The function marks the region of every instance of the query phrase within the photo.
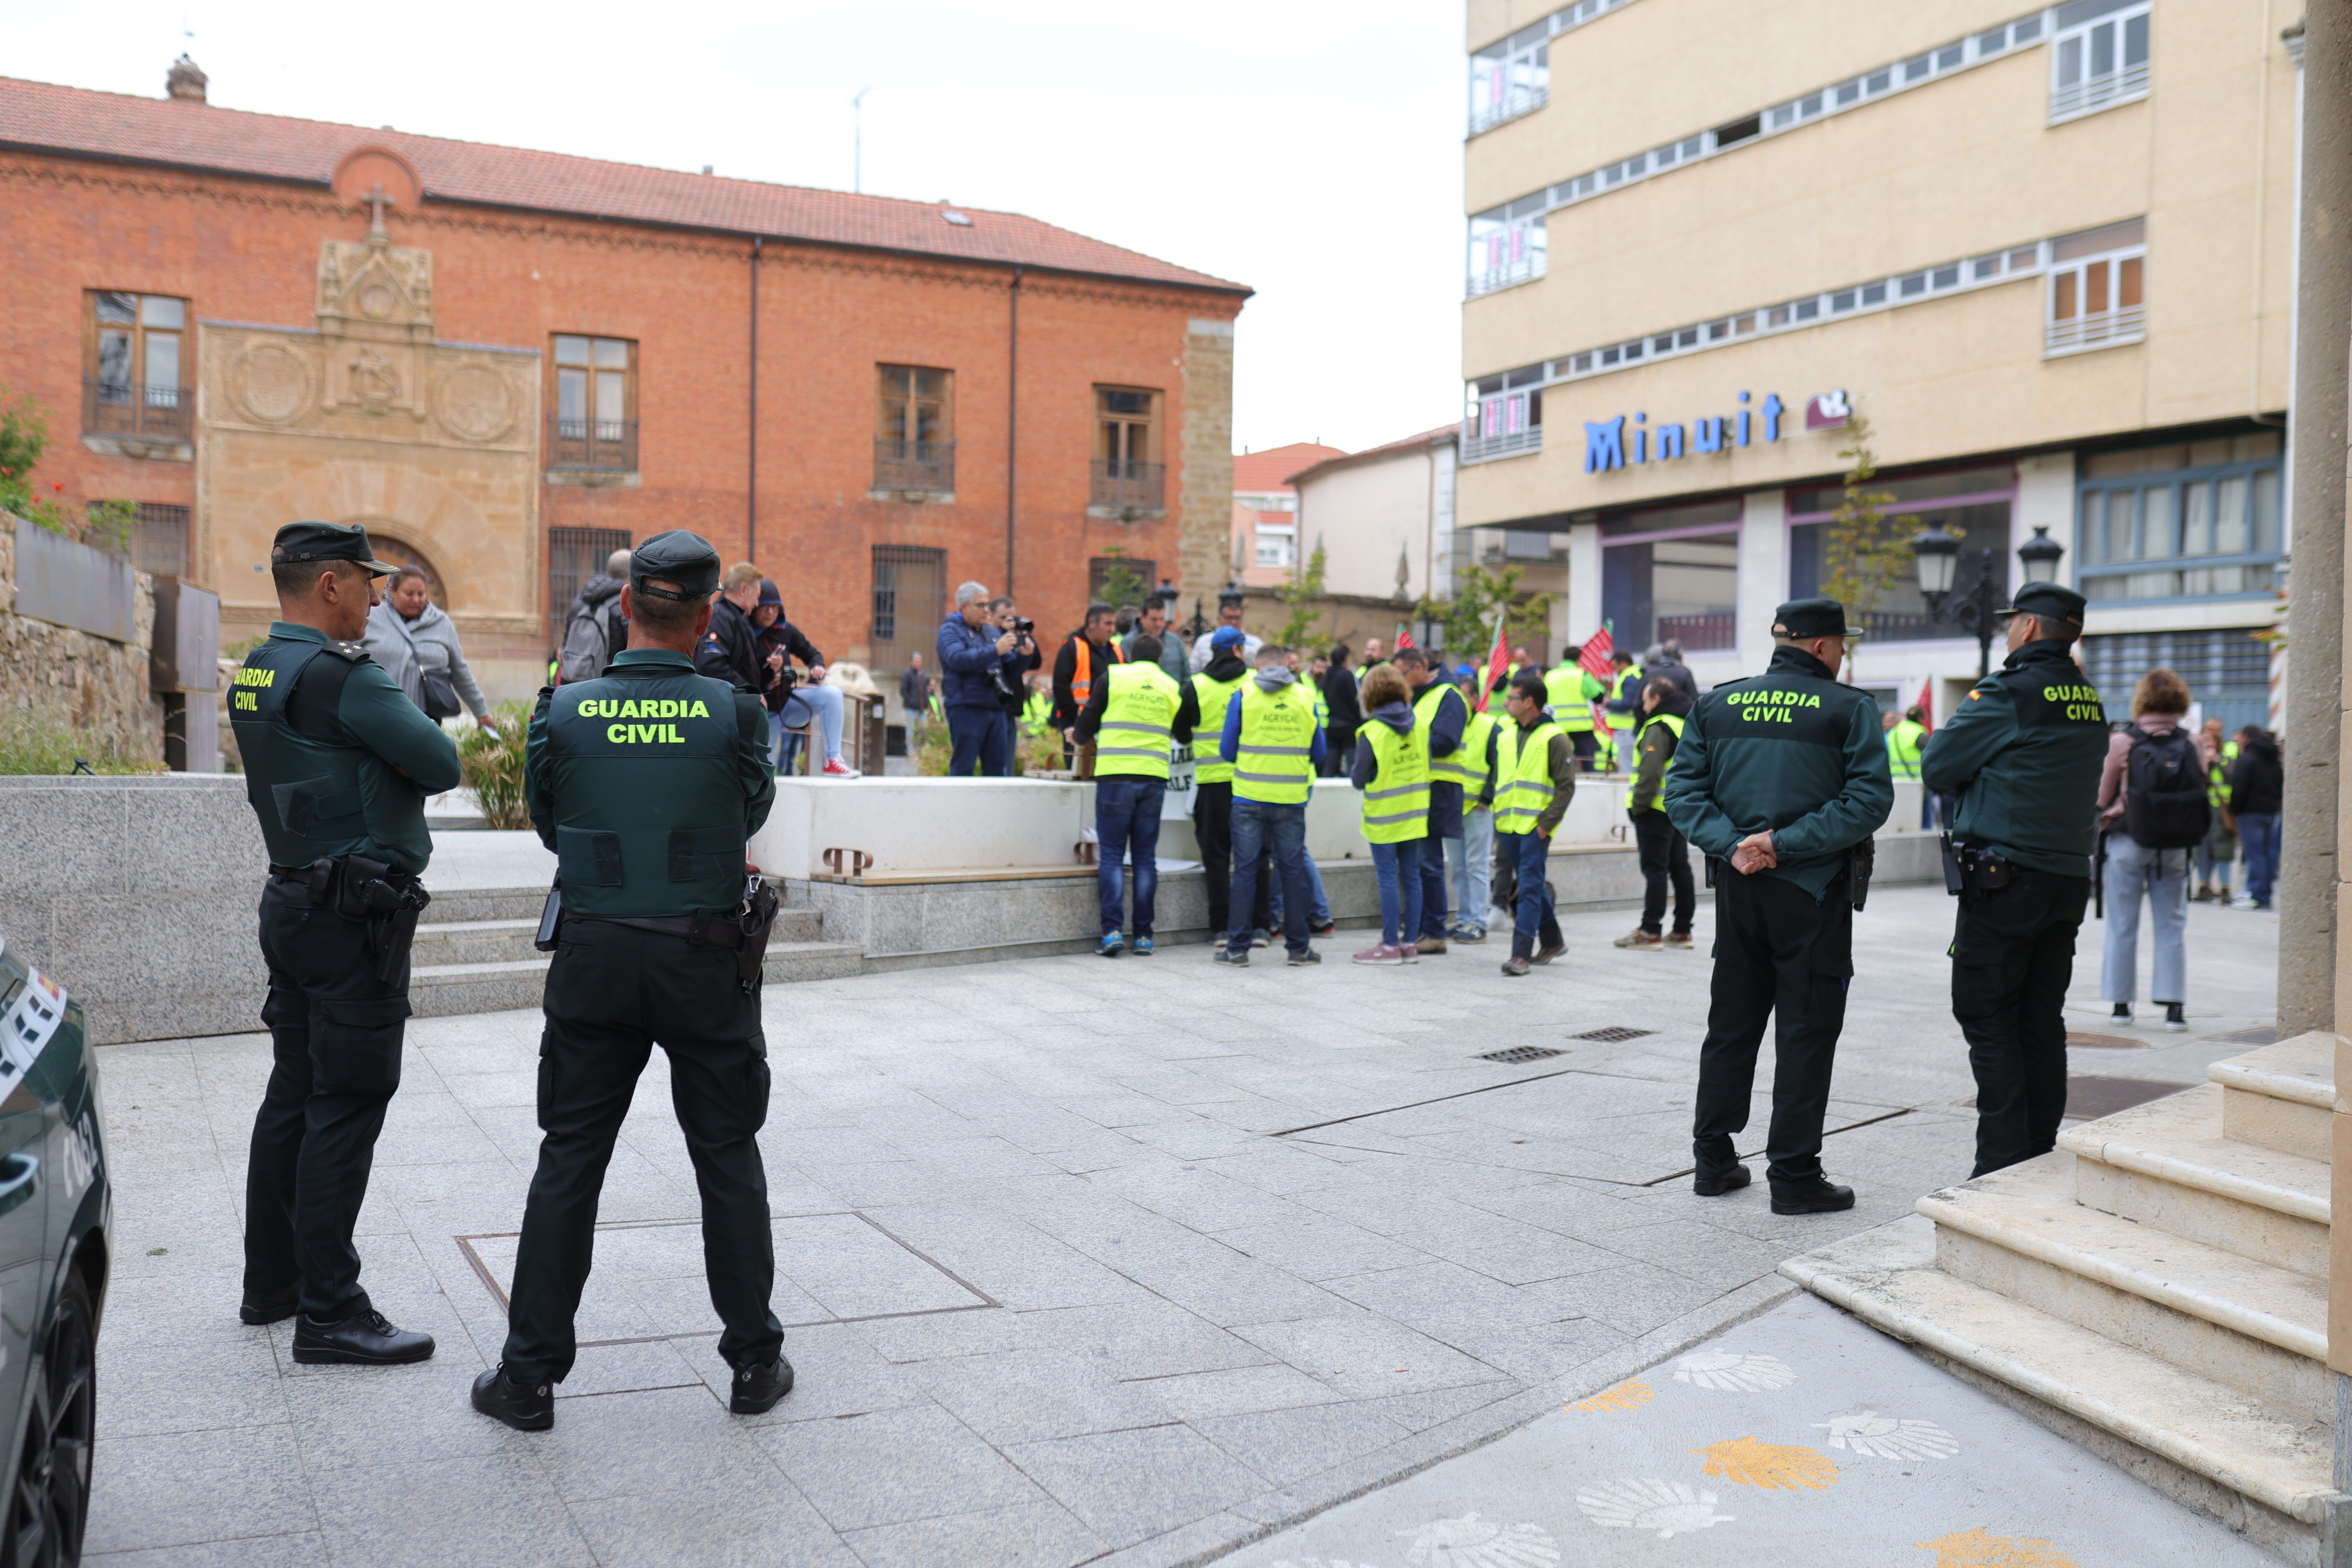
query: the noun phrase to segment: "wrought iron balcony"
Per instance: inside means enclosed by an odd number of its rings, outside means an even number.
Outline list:
[[[635,472],[638,468],[638,422],[569,417],[551,414],[547,418],[546,468],[557,469],[622,473]]]
[[[1096,458],[1091,461],[1090,505],[1097,507],[1143,510],[1162,510],[1165,503],[1165,465],[1133,460]]]
[[[873,489],[889,491],[951,492],[954,488],[955,445],[951,442],[928,442],[879,438],[875,441]]]
[[[183,444],[191,441],[195,398],[194,389],[166,384],[146,384],[89,379],[84,381],[83,434]]]

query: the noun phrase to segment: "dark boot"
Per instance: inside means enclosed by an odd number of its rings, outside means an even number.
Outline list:
[[[1817,1177],[1812,1183],[1801,1186],[1787,1187],[1775,1186],[1771,1200],[1771,1211],[1778,1215],[1838,1212],[1851,1209],[1855,1203],[1853,1189]]]
[[[1735,1165],[1720,1174],[1695,1173],[1693,1190],[1699,1196],[1717,1196],[1743,1188],[1750,1184],[1751,1174],[1745,1165]]]
[[[765,1414],[791,1391],[794,1382],[793,1369],[788,1360],[780,1355],[774,1363],[735,1368],[730,1404],[730,1413],[748,1415]]]
[[[552,1426],[551,1384],[519,1384],[506,1376],[503,1363],[481,1373],[472,1384],[471,1404],[478,1411],[520,1431],[545,1431]]]

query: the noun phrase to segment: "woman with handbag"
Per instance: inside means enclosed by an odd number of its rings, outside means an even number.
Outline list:
[[[427,717],[437,722],[469,710],[485,727],[496,728],[488,703],[467,666],[453,620],[429,598],[426,574],[415,565],[402,566],[389,580],[383,601],[371,609],[364,641],[368,651]]]

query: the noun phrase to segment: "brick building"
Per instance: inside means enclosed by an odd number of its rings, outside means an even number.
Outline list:
[[[1233,325],[1248,289],[1013,215],[701,175],[215,108],[184,60],[157,100],[0,79],[0,269],[11,307],[0,323],[0,384],[46,405],[52,439],[37,477],[68,500],[139,502],[141,563],[218,590],[228,640],[261,628],[273,608],[262,565],[272,530],[297,516],[366,522],[389,554],[424,564],[493,694],[520,695],[539,684],[552,631],[578,579],[612,547],[675,525],[703,531],[729,560],[756,558],[783,587],[790,613],[829,654],[889,668],[929,640],[957,581],[1007,584],[1045,629],[1072,626],[1106,561],[1212,591],[1227,574]]]

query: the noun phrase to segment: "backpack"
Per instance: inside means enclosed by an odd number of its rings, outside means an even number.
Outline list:
[[[2207,784],[2193,736],[2178,729],[2163,736],[2137,731],[2132,740],[2126,764],[2125,826],[2129,837],[2141,847],[2158,850],[2193,847],[2202,844],[2211,820]]]
[[[616,594],[594,605],[576,601],[568,623],[560,658],[561,681],[568,683],[595,679],[602,674],[613,656],[612,622],[618,617],[619,601]]]

